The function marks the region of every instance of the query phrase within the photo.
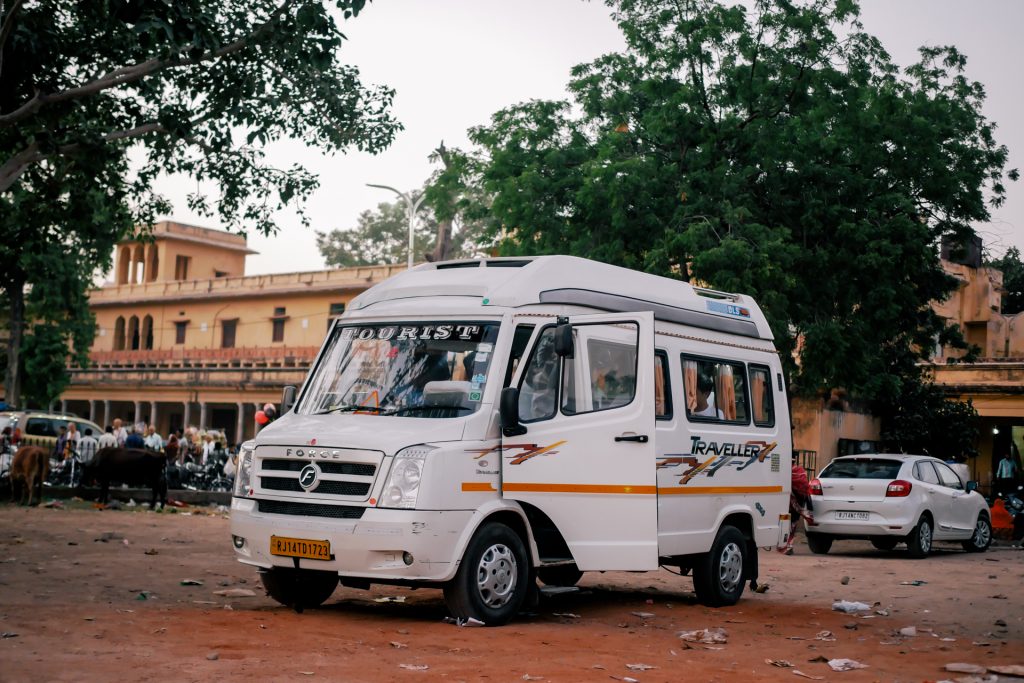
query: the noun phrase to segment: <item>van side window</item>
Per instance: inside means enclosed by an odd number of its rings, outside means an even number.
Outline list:
[[[522,374],[520,383],[519,406],[520,419],[523,423],[553,418],[557,408],[557,395],[559,380],[559,358],[555,351],[554,343],[555,327],[551,326],[541,332],[535,344],[526,368]]]
[[[655,418],[665,420],[672,418],[671,386],[669,377],[668,358],[666,351],[656,350],[654,359],[655,399]]]
[[[512,378],[524,354],[533,332],[535,326],[531,324],[518,325],[515,330],[510,352],[509,360],[506,371],[502,387],[506,387],[510,386]]]
[[[586,367],[582,369],[579,350],[573,359],[565,358],[561,408],[563,413],[569,415],[613,409],[630,404],[635,397],[637,362],[637,330],[634,324],[624,323],[574,326],[575,342],[578,348],[583,343],[586,348]],[[582,377],[575,377],[578,369]]]
[[[744,365],[738,362],[682,355],[682,359],[687,417],[692,421],[702,422],[725,422],[741,424],[749,424],[749,416],[746,391],[746,377]]]
[[[751,401],[754,425],[761,427],[773,427],[775,423],[775,413],[769,367],[751,365],[749,368]]]

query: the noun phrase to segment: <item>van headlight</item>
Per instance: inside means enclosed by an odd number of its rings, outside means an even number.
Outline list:
[[[239,449],[237,467],[236,465],[235,481],[233,495],[239,497],[243,497],[248,495],[251,485],[254,462],[254,442],[250,441],[242,444]]]
[[[436,449],[432,446],[418,445],[401,450],[395,455],[379,507],[415,509],[427,455],[431,451]]]

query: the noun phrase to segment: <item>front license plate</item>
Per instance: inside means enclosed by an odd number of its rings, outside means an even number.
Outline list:
[[[330,543],[325,540],[313,540],[285,537],[271,536],[270,551],[271,555],[303,558],[319,560],[331,560]]]
[[[835,513],[835,518],[841,520],[856,520],[867,521],[869,518],[869,512],[849,511],[839,511]]]

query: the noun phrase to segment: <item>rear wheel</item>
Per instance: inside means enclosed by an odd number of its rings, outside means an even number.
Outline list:
[[[980,513],[972,536],[969,540],[963,541],[962,545],[967,552],[984,552],[990,545],[992,538],[992,529],[990,521],[985,513]]]
[[[537,570],[538,577],[546,586],[574,586],[582,577],[583,573],[574,565],[557,565],[559,566],[541,567]]]
[[[710,552],[700,558],[693,567],[693,578],[695,591],[698,599],[702,604],[711,607],[730,606],[737,603],[744,589],[744,569],[746,565],[747,539],[738,529],[732,526],[723,526],[717,536]]]
[[[338,584],[339,576],[334,572],[276,567],[260,572],[261,581],[269,596],[281,604],[293,608],[297,611],[319,607],[331,596]]]
[[[808,546],[812,553],[817,554],[827,554],[832,546],[833,541],[832,537],[824,534],[812,533],[807,533],[807,540]]]
[[[918,524],[910,534],[907,539],[908,553],[911,558],[918,559],[926,558],[930,552],[932,547],[933,534],[931,518],[926,513],[920,520]]]
[[[470,541],[454,579],[445,586],[444,593],[446,603],[453,616],[460,618],[474,618],[489,626],[506,624],[519,611],[529,589],[530,567],[525,545],[517,533],[503,523],[491,522],[481,527]]]
[[[887,537],[876,537],[871,539],[871,543],[877,550],[890,551],[894,549],[898,543],[898,539]]]

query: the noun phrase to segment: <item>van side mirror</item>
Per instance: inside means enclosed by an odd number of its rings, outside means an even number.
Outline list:
[[[565,358],[574,358],[574,345],[572,325],[567,322],[561,322],[556,328],[554,338],[554,346],[557,356]]]
[[[281,404],[281,413],[282,415],[288,412],[294,406],[296,395],[296,387],[292,385],[288,385],[283,388]]]
[[[973,480],[967,482],[965,487],[967,492],[972,492],[978,489],[978,482]]]
[[[518,436],[526,433],[527,429],[520,423],[518,407],[519,403],[519,389],[515,387],[507,387],[501,390],[500,398],[499,411],[502,434],[507,437]]]

